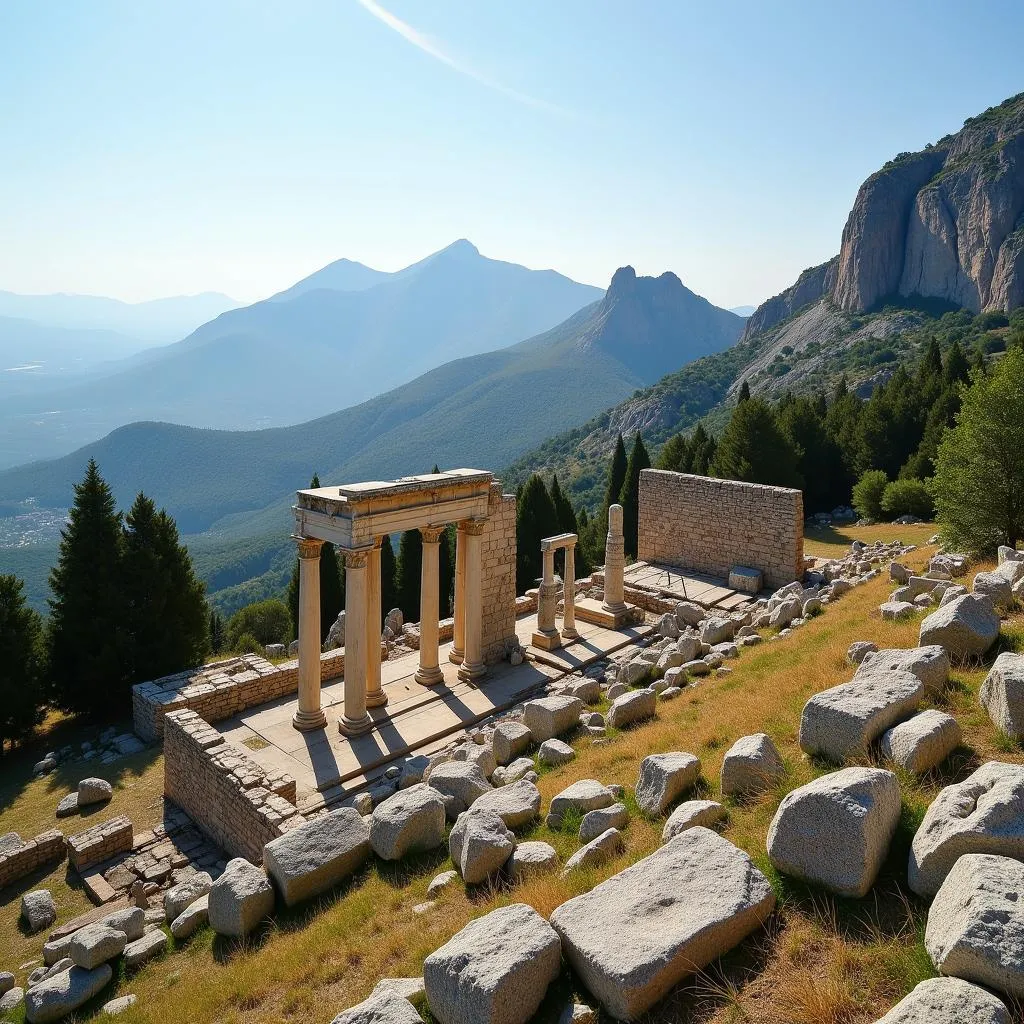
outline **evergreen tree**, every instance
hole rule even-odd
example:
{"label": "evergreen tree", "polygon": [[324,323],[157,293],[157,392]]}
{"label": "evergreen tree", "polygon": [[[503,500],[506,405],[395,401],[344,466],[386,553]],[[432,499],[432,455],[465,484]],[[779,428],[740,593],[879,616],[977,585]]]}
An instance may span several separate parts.
{"label": "evergreen tree", "polygon": [[606,512],[610,505],[618,502],[626,476],[627,466],[627,456],[621,432],[617,437],[610,465],[608,481],[603,508]]}
{"label": "evergreen tree", "polygon": [[558,516],[554,504],[542,478],[537,474],[533,474],[524,485],[520,499],[517,503],[517,559],[516,563],[517,583],[517,594],[535,586],[542,571],[541,539],[559,533]]}
{"label": "evergreen tree", "polygon": [[837,446],[841,456],[841,474],[837,466],[837,477],[843,482],[842,491],[847,497],[858,478],[858,467],[860,463],[860,420],[862,413],[863,404],[854,393],[850,392],[844,375],[836,384],[825,418],[825,426],[828,433]]}
{"label": "evergreen tree", "polygon": [[420,599],[422,556],[422,536],[417,528],[403,532],[401,536],[397,561],[396,578],[398,600],[397,605],[402,611],[405,622],[416,622],[420,621]]}
{"label": "evergreen tree", "polygon": [[623,507],[623,526],[625,550],[626,555],[636,559],[638,546],[638,522],[640,475],[642,470],[651,467],[649,454],[638,431],[628,461],[626,475],[620,496],[620,503]]}
{"label": "evergreen tree", "polygon": [[226,624],[222,615],[215,609],[211,609],[209,616],[209,640],[211,653],[215,655],[223,653],[227,646],[227,637]]}
{"label": "evergreen tree", "polygon": [[742,383],[737,400],[737,404],[744,402],[750,399],[751,393],[748,382],[745,379]]}
{"label": "evergreen tree", "polygon": [[152,500],[140,492],[125,518],[122,560],[122,592],[125,603],[124,621],[125,641],[124,660],[128,683],[135,683],[163,676],[201,664],[209,649],[207,610],[204,584],[196,577],[188,550],[180,543],[175,521],[163,510],[157,511]]}
{"label": "evergreen tree", "polygon": [[579,528],[576,514],[571,503],[560,487],[556,473],[553,477],[550,496],[555,509],[559,532],[572,533],[578,533]]}
{"label": "evergreen tree", "polygon": [[440,593],[439,600],[440,618],[450,617],[453,613],[455,570],[455,560],[454,549],[456,541],[456,528],[454,524],[449,524],[439,539],[440,548],[439,555],[439,581]]}
{"label": "evergreen tree", "polygon": [[[399,597],[396,576],[397,569],[396,560],[390,537],[386,534],[381,543],[381,600],[382,612],[386,616],[388,612],[399,605]],[[383,619],[380,627],[383,629]]]}
{"label": "evergreen tree", "polygon": [[752,398],[734,408],[731,418],[718,443],[713,466],[714,475],[724,478],[781,486],[800,487],[802,483],[797,466],[797,457],[792,445],[780,430],[772,410],[762,399]]}
{"label": "evergreen tree", "polygon": [[806,512],[831,510],[839,502],[848,500],[849,494],[838,446],[829,434],[813,399],[802,396],[791,401],[776,413],[779,427],[797,455],[797,470],[804,483]]}
{"label": "evergreen tree", "polygon": [[947,354],[943,372],[944,386],[949,388],[961,383],[968,383],[970,368],[968,361],[958,340],[954,340]]}
{"label": "evergreen tree", "polygon": [[95,461],[90,459],[84,478],[76,487],[68,523],[62,531],[58,560],[50,575],[51,598],[48,637],[49,663],[57,702],[68,711],[107,715],[124,711],[129,688],[124,663],[124,621],[125,605],[121,588],[121,552],[123,543],[121,521],[113,495],[98,471]]}
{"label": "evergreen tree", "polygon": [[[326,541],[321,545],[319,572],[320,596],[320,638],[322,644],[344,605],[345,600],[344,585],[344,567],[332,543]],[[298,639],[299,605],[300,560],[296,557],[287,595],[287,604],[292,618],[292,639]],[[321,487],[318,475],[314,473],[310,485],[311,489]]]}
{"label": "evergreen tree", "polygon": [[674,435],[663,445],[656,462],[656,468],[664,470],[683,473],[690,473],[692,457],[689,438],[681,432]]}
{"label": "evergreen tree", "polygon": [[23,593],[23,581],[12,575],[0,575],[0,757],[3,757],[5,742],[13,743],[27,736],[43,718],[44,650],[42,623],[39,615],[26,604]]}

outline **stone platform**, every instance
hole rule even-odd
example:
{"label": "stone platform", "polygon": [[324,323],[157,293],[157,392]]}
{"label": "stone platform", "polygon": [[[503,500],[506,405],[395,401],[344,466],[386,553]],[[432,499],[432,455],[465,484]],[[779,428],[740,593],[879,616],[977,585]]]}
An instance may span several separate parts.
{"label": "stone platform", "polygon": [[728,611],[733,610],[749,601],[755,596],[729,587],[727,580],[712,576],[663,564],[638,561],[627,567],[624,573],[625,588],[637,588],[651,592],[669,600],[694,602],[706,607]]}

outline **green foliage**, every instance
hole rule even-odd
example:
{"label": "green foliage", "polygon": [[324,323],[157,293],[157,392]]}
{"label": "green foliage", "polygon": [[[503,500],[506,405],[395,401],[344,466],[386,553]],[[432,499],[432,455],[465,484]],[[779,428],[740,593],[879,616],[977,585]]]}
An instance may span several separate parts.
{"label": "green foliage", "polygon": [[517,583],[517,593],[521,594],[535,585],[542,571],[541,540],[559,532],[558,515],[548,490],[539,474],[533,474],[518,495],[516,528],[517,540],[516,575]]}
{"label": "green foliage", "polygon": [[292,636],[292,621],[289,609],[283,601],[276,599],[269,599],[251,604],[237,611],[229,620],[227,632],[229,648],[233,651],[242,651],[241,643],[247,636],[253,638],[261,649],[269,644],[288,644]]}
{"label": "green foliage", "polygon": [[4,756],[4,742],[13,743],[27,736],[42,719],[43,692],[45,676],[43,630],[40,616],[26,604],[23,592],[23,581],[12,575],[0,575],[0,757]]}
{"label": "green foliage", "polygon": [[759,398],[752,398],[735,407],[728,424],[719,441],[713,464],[713,474],[722,478],[791,487],[801,486],[796,453],[792,445],[779,428],[773,411],[767,403]]}
{"label": "green foliage", "polygon": [[679,433],[670,438],[663,447],[656,462],[657,468],[677,472],[704,475],[708,475],[717,447],[717,441],[706,430],[703,424],[699,423],[690,435]]}
{"label": "green foliage", "polygon": [[236,654],[252,654],[265,655],[264,645],[251,633],[247,632],[242,632],[234,641],[231,645],[232,652]]}
{"label": "green foliage", "polygon": [[626,473],[618,501],[623,506],[623,531],[626,556],[637,558],[640,474],[643,470],[651,467],[651,460],[640,433],[638,432],[629,456]]}
{"label": "green foliage", "polygon": [[397,605],[402,611],[405,621],[417,623],[420,619],[421,579],[422,557],[422,537],[418,528],[401,533],[396,573]]}
{"label": "green foliage", "polygon": [[381,597],[382,611],[385,616],[392,609],[399,606],[399,599],[396,576],[397,570],[396,560],[390,537],[385,534],[381,546]]}
{"label": "green foliage", "polygon": [[889,483],[889,479],[883,470],[866,470],[853,489],[853,507],[862,518],[876,521],[883,518],[882,498]]}
{"label": "green foliage", "polygon": [[439,539],[439,585],[440,589],[439,600],[440,618],[452,617],[454,605],[455,560],[456,529],[455,524],[449,524]]}
{"label": "green foliage", "polygon": [[628,461],[622,434],[617,434],[608,472],[607,484],[603,506],[606,512],[610,505],[618,502],[626,477]]}
{"label": "green foliage", "polygon": [[796,470],[803,483],[805,508],[809,510],[827,510],[848,500],[849,484],[838,442],[828,431],[826,415],[822,415],[823,395],[819,402],[815,397],[801,396],[788,402],[777,411],[777,420],[780,431],[789,443],[796,456]]}
{"label": "green foliage", "polygon": [[1024,535],[1024,404],[1024,349],[1012,348],[987,375],[975,370],[971,377],[971,385],[963,393],[962,405],[955,427],[947,432],[939,446],[932,488],[941,532],[947,543],[980,554],[991,553],[1000,543],[1014,546]]}
{"label": "green foliage", "polygon": [[215,655],[223,653],[227,646],[227,632],[226,625],[223,615],[216,609],[210,609],[208,626],[209,632],[209,644],[211,653]]}
{"label": "green foliage", "polygon": [[911,515],[924,520],[930,520],[934,514],[934,505],[930,491],[922,480],[907,477],[888,483],[884,490],[881,499],[881,508],[886,517],[894,519],[904,515]]}

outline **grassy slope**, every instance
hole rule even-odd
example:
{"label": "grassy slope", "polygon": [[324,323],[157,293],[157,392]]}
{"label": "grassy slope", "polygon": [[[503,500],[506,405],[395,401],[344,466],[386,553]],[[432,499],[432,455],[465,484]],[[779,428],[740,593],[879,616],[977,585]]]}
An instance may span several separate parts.
{"label": "grassy slope", "polygon": [[[829,769],[804,759],[796,743],[800,711],[809,695],[851,677],[844,653],[853,640],[872,639],[881,646],[908,647],[916,642],[917,622],[883,623],[875,610],[890,586],[882,577],[854,591],[790,638],[745,651],[730,676],[711,678],[659,708],[659,719],[595,748],[586,738],[575,741],[578,756],[572,764],[543,773],[540,784],[545,804],[566,785],[586,776],[633,787],[642,756],[655,751],[688,750],[701,756],[705,793],[716,797],[722,756],[736,738],[762,729],[772,736],[786,760],[789,775],[777,790],[747,804],[731,803],[725,836],[749,852],[774,881],[781,907],[768,928],[663,1002],[651,1021],[757,1021],[766,1024],[865,1024],[878,1018],[919,980],[933,973],[922,943],[925,907],[905,890],[906,856],[911,836],[927,806],[943,785],[961,778],[986,759],[1024,762],[1024,752],[998,735],[975,697],[986,669],[957,672],[941,706],[955,714],[964,730],[965,744],[938,774],[920,781],[903,778],[904,816],[887,865],[873,892],[862,901],[835,900],[785,880],[770,868],[765,852],[766,831],[783,793]],[[546,915],[562,902],[657,848],[663,823],[634,816],[626,832],[628,852],[600,870],[562,879],[558,874],[510,888],[450,891],[431,912],[416,915],[432,875],[451,866],[443,850],[401,867],[372,863],[348,886],[299,913],[278,920],[272,930],[241,947],[214,939],[209,932],[146,968],[116,990],[137,992],[140,1002],[122,1018],[126,1024],[188,1020],[225,1022],[326,1020],[367,995],[379,977],[418,974],[424,957],[472,918],[508,902],[527,902]],[[834,554],[852,540],[887,536],[919,541],[928,529],[879,527],[826,533],[808,541],[808,552]],[[28,945],[0,926],[2,962],[17,966]],[[552,842],[564,858],[576,848],[577,840],[538,825],[529,834]],[[1003,646],[1024,647],[1024,616],[1005,623]],[[17,827],[28,798],[8,807],[0,816],[0,828]],[[923,565],[927,549],[910,557],[911,565]],[[46,794],[47,807],[60,794]]]}

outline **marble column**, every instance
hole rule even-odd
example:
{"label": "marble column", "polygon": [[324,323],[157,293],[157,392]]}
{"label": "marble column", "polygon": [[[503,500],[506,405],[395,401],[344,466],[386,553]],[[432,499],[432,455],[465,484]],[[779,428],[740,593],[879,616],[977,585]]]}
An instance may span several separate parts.
{"label": "marble column", "polygon": [[381,547],[383,538],[375,538],[373,548],[367,552],[367,645],[366,704],[368,708],[387,706],[388,698],[382,688],[381,673],[381,655],[380,651],[382,626],[381,587]]}
{"label": "marble column", "polygon": [[326,718],[321,705],[320,644],[320,580],[319,563],[322,541],[316,539],[300,537],[297,541],[299,554],[298,688],[298,705],[291,722],[298,731],[310,731],[322,728],[326,725]]}
{"label": "marble column", "polygon": [[443,682],[443,675],[439,667],[439,567],[440,539],[444,532],[444,527],[426,527],[420,529],[422,540],[419,666],[415,674],[416,683],[426,686],[431,686]]}
{"label": "marble column", "polygon": [[570,542],[564,549],[563,595],[563,626],[561,630],[561,636],[566,639],[573,639],[578,638],[579,634],[575,626],[575,542]]}
{"label": "marble column", "polygon": [[465,558],[466,537],[463,523],[458,523],[456,537],[455,576],[453,620],[453,642],[449,654],[449,659],[452,663],[460,664],[464,661],[465,643],[465,585],[466,581]]}
{"label": "marble column", "polygon": [[604,579],[604,600],[602,606],[604,610],[619,614],[625,610],[624,595],[624,569],[625,561],[623,527],[623,507],[618,504],[612,504],[608,511],[608,530],[606,540]]}
{"label": "marble column", "polygon": [[554,565],[555,548],[547,539],[542,544],[542,578],[538,592],[537,627],[532,636],[531,642],[535,646],[550,650],[558,648],[561,644],[561,635],[555,624],[557,607],[558,587],[555,580]]}
{"label": "marble column", "polygon": [[366,549],[344,551],[346,570],[346,636],[344,678],[344,711],[339,723],[339,730],[343,735],[355,736],[372,730],[373,723],[366,709],[367,705],[367,569],[370,555]]}
{"label": "marble column", "polygon": [[465,535],[465,571],[464,604],[465,610],[464,659],[457,673],[460,679],[466,681],[476,681],[487,673],[483,660],[482,639],[482,567],[481,538],[485,520],[468,520],[461,524]]}

